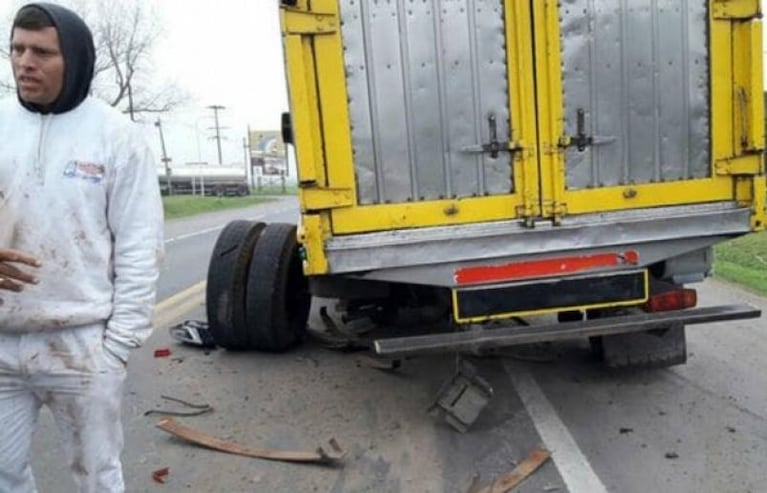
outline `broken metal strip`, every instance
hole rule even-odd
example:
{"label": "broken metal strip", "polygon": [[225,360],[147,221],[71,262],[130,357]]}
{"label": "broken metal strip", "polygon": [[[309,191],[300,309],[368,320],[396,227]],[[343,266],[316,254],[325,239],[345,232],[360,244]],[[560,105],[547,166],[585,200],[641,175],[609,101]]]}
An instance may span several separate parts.
{"label": "broken metal strip", "polygon": [[479,351],[486,349],[519,345],[545,341],[551,341],[661,329],[677,322],[688,325],[731,320],[757,318],[761,316],[760,310],[747,305],[724,305],[669,312],[639,314],[584,321],[551,324],[532,326],[491,329],[481,329],[469,331],[384,339],[375,340],[373,344],[377,355],[401,357],[452,351]]}

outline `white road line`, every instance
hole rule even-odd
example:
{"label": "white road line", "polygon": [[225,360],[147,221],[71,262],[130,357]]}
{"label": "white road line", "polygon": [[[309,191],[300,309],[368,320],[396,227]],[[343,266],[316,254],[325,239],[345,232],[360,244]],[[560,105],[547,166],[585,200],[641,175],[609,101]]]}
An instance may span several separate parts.
{"label": "white road line", "polygon": [[570,493],[608,493],[606,488],[591,466],[588,460],[578,446],[564,423],[560,419],[552,405],[534,379],[530,372],[520,366],[506,363],[505,368],[517,392],[528,411],[536,427],[546,446],[550,451],[555,464],[559,471]]}
{"label": "white road line", "polygon": [[[165,240],[164,244],[167,244],[183,240],[212,232],[218,231],[224,228],[227,224],[221,224],[221,225],[204,229]],[[295,210],[294,206],[289,208],[281,209],[258,215],[247,219],[253,221],[262,219],[268,215],[275,215]]]}

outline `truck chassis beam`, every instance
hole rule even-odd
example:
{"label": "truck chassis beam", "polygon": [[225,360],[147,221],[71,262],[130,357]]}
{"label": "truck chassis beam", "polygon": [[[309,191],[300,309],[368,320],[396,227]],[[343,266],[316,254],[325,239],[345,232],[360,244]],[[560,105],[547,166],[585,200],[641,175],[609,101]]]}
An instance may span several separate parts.
{"label": "truck chassis beam", "polygon": [[445,352],[461,351],[477,352],[483,350],[548,341],[554,341],[663,329],[675,324],[691,325],[731,320],[760,318],[761,310],[745,305],[723,305],[668,312],[635,314],[591,320],[528,326],[519,326],[495,329],[476,329],[468,331],[381,339],[375,340],[373,344],[376,354],[389,357],[402,357]]}

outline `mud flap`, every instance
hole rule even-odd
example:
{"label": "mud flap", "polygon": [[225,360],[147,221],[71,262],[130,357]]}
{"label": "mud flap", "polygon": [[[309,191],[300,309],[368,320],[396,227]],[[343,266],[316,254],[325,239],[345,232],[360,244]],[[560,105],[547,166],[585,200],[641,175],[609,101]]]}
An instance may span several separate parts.
{"label": "mud flap", "polygon": [[683,324],[674,324],[666,329],[657,329],[644,332],[626,333],[599,337],[594,339],[593,344],[595,351],[607,367],[614,368],[663,368],[686,363],[687,356],[685,328]]}

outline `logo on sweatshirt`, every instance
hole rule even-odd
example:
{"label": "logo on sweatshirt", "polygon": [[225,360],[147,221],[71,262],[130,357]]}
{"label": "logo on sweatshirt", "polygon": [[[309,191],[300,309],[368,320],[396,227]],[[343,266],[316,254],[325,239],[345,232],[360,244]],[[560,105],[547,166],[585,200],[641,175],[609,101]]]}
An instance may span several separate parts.
{"label": "logo on sweatshirt", "polygon": [[105,173],[105,165],[97,164],[91,162],[79,161],[71,161],[66,164],[63,175],[66,177],[73,178],[80,178],[93,183],[99,183],[103,180]]}

